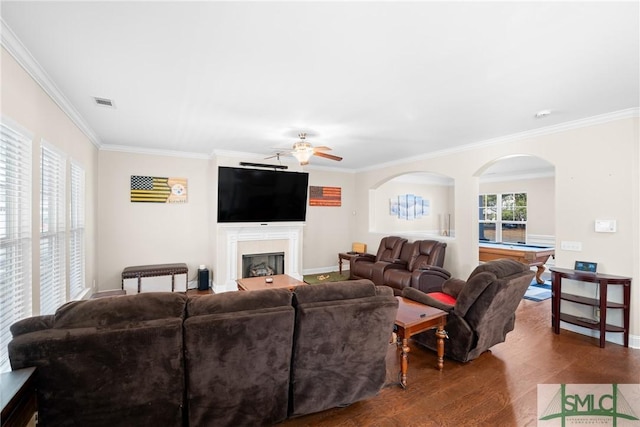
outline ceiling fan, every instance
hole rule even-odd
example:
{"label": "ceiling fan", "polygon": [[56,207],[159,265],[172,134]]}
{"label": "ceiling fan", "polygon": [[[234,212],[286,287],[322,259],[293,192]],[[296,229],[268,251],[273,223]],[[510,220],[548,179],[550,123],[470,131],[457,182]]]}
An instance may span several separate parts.
{"label": "ceiling fan", "polygon": [[325,146],[321,146],[315,147],[306,140],[306,133],[299,133],[298,136],[301,140],[294,143],[291,151],[281,152],[276,153],[275,155],[267,158],[278,157],[285,155],[291,155],[296,158],[301,165],[307,165],[312,155],[337,161],[341,161],[342,157],[337,156],[326,153],[326,151],[330,151],[332,148]]}

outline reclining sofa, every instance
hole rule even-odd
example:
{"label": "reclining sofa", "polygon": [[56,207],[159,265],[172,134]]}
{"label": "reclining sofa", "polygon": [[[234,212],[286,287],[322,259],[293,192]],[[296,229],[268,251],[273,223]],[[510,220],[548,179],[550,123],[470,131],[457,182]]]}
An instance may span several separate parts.
{"label": "reclining sofa", "polygon": [[432,292],[441,291],[443,283],[451,277],[450,273],[443,267],[447,244],[436,240],[418,240],[411,242],[397,236],[387,236],[381,240],[378,251],[376,255],[366,254],[354,257],[350,261],[350,279],[368,279],[377,285],[391,286],[395,295],[401,295],[403,290],[408,287],[415,288],[423,292]]}
{"label": "reclining sofa", "polygon": [[24,319],[11,325],[13,338],[8,347],[12,370],[35,365],[39,423],[46,426],[244,426],[271,425],[289,418],[349,404],[375,395],[383,385],[385,377],[385,358],[398,304],[391,289],[363,280],[302,286],[295,290],[277,289],[189,297],[182,293],[148,293],[70,302],[59,308],[55,314]]}

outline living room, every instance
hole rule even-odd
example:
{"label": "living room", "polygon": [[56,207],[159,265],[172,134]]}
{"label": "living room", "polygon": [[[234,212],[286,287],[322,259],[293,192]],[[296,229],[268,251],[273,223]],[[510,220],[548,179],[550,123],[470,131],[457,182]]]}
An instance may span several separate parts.
{"label": "living room", "polygon": [[[466,278],[478,264],[478,194],[482,193],[481,175],[495,163],[516,156],[534,156],[554,166],[554,205],[552,209],[556,266],[572,268],[576,260],[598,261],[598,271],[631,277],[636,284],[640,277],[640,153],[638,141],[640,114],[636,96],[636,104],[604,111],[594,107],[594,113],[575,120],[561,120],[526,131],[520,129],[493,137],[472,137],[467,145],[410,152],[391,160],[353,168],[339,168],[329,161],[312,159],[310,166],[301,166],[291,159],[282,160],[291,170],[309,172],[309,186],[341,187],[341,207],[308,207],[300,244],[300,274],[336,270],[338,253],[349,250],[354,241],[365,243],[371,252],[376,249],[381,239],[395,231],[378,227],[372,212],[372,193],[391,179],[411,173],[429,173],[447,177],[453,181],[453,209],[432,206],[433,213],[452,214],[446,236],[438,225],[438,233],[401,232],[408,239],[431,238],[447,242],[445,267],[455,277]],[[229,291],[226,281],[229,272],[223,226],[217,223],[217,174],[219,166],[236,166],[243,161],[264,162],[269,152],[242,152],[212,146],[207,153],[182,152],[177,142],[173,149],[129,146],[116,142],[96,144],[93,131],[82,127],[65,97],[60,95],[54,81],[48,83],[37,62],[11,32],[3,31],[1,100],[2,122],[24,132],[32,142],[31,182],[33,195],[31,240],[39,240],[39,142],[44,139],[83,167],[85,175],[85,218],[84,281],[87,294],[121,287],[121,272],[126,266],[175,262],[187,262],[192,282],[199,266],[204,264],[211,270],[213,291]],[[130,179],[132,175],[184,177],[188,182],[188,202],[180,204],[130,203]],[[630,347],[640,349],[640,300],[637,287],[632,288]],[[40,290],[37,280],[29,281],[31,297],[29,314],[39,314]],[[616,233],[594,232],[595,219],[611,219],[617,222]],[[41,277],[39,250],[35,244],[31,258],[30,278]],[[475,112],[466,107],[460,110],[450,109],[449,116],[471,121]],[[580,242],[583,249],[579,252],[560,248],[560,242]],[[609,341],[620,345],[620,337],[612,333]],[[119,119],[115,114],[110,126],[117,127]],[[637,73],[637,56],[635,52],[636,63],[629,73]],[[575,330],[590,337],[590,331]],[[277,228],[278,224],[271,224],[262,228]],[[628,90],[637,92],[637,83]],[[386,150],[394,151],[392,141]]]}

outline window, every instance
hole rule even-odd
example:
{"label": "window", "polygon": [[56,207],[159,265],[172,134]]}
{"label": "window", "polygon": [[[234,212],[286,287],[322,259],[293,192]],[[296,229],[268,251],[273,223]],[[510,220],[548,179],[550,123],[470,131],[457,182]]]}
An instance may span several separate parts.
{"label": "window", "polygon": [[85,289],[85,285],[84,281],[85,275],[84,240],[85,231],[84,212],[85,176],[84,169],[71,161],[70,170],[70,195],[69,226],[70,230],[69,235],[69,293],[70,299],[74,299],[80,296]]}
{"label": "window", "polygon": [[479,237],[480,241],[488,241],[526,244],[527,200],[527,193],[504,193],[502,194],[483,194],[479,196]]}
{"label": "window", "polygon": [[41,180],[40,235],[40,314],[53,314],[57,308],[67,300],[66,291],[65,268],[66,261],[65,254],[65,218],[64,211],[65,189],[65,161],[62,155],[52,146],[43,141],[41,148]]}
{"label": "window", "polygon": [[32,314],[31,281],[31,160],[31,140],[24,132],[20,133],[15,126],[6,124],[7,120],[3,117],[3,123],[0,123],[0,369],[8,364],[7,344],[12,338],[9,328],[13,323]]}

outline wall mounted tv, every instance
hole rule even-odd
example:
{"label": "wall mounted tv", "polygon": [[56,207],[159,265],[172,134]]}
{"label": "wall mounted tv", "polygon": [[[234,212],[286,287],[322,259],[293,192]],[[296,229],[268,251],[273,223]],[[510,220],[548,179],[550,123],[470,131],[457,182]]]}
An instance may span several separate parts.
{"label": "wall mounted tv", "polygon": [[253,222],[292,222],[305,221],[306,217],[308,182],[308,173],[228,167],[218,167],[218,223]]}

